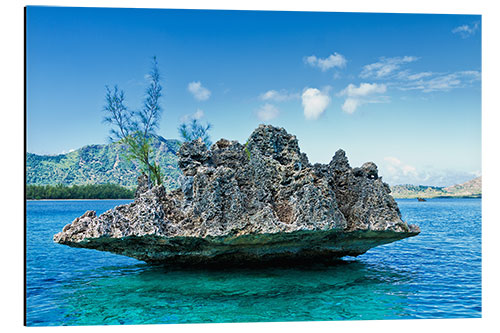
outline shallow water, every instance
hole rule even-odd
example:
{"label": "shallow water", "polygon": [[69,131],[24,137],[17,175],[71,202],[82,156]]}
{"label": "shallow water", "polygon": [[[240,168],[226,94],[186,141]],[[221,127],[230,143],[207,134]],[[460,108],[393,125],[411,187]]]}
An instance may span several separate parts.
{"label": "shallow water", "polygon": [[481,199],[431,199],[426,202],[411,200],[397,200],[405,221],[419,225],[423,232],[418,236],[375,248],[356,258],[346,258],[333,265],[313,265],[289,268],[206,270],[173,270],[147,265],[134,259],[88,249],[77,249],[53,243],[52,236],[87,210],[96,210],[98,214],[131,200],[51,201],[28,201],[27,206],[27,325],[32,326],[223,322],[287,321],[385,319],[434,318],[470,318],[481,317]]}

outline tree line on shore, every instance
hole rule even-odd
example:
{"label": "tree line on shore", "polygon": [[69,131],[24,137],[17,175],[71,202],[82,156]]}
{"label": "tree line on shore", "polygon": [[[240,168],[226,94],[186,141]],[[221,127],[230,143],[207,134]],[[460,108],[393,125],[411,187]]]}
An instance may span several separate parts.
{"label": "tree line on shore", "polygon": [[26,199],[29,200],[52,199],[134,199],[134,190],[114,184],[99,184],[77,185],[67,186],[60,184],[56,185],[26,185]]}

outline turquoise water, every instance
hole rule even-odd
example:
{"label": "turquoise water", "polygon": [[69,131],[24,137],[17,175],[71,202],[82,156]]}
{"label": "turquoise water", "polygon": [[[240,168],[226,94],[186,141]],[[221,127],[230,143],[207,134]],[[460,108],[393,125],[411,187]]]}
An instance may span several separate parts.
{"label": "turquoise water", "polygon": [[468,318],[481,317],[481,199],[432,199],[425,202],[410,200],[397,200],[404,219],[421,227],[422,232],[419,236],[375,248],[356,258],[347,258],[333,265],[314,265],[286,268],[206,270],[171,270],[147,265],[134,259],[88,249],[76,249],[52,243],[52,236],[75,218],[91,209],[101,213],[128,200],[99,201],[28,201],[27,206],[27,308],[27,326],[232,322],[339,320],[436,318]]}

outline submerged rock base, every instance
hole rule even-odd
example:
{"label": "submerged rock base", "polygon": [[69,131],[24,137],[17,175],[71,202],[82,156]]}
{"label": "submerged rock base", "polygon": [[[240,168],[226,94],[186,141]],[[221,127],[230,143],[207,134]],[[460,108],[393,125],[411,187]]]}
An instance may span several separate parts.
{"label": "submerged rock base", "polygon": [[371,248],[411,236],[411,234],[389,231],[355,231],[346,233],[339,231],[299,231],[283,234],[267,234],[256,236],[242,236],[234,238],[220,238],[166,237],[153,235],[124,237],[119,239],[108,237],[91,238],[85,241],[62,243],[72,246],[107,251],[135,258],[153,264],[161,264],[165,263],[174,266],[200,266],[223,265],[240,266],[266,264],[278,262],[285,263],[319,261],[327,259],[336,259],[346,256],[357,256],[364,253]]}
{"label": "submerged rock base", "polygon": [[62,231],[54,236],[54,241],[69,246],[101,250],[128,256],[150,263],[183,266],[218,265],[226,263],[241,265],[289,261],[302,261],[360,255],[373,247],[417,235],[420,229],[401,220],[401,214],[387,184],[379,177],[376,164],[369,162],[358,168],[351,168],[343,151],[338,150],[329,164],[310,164],[305,154],[301,153],[295,136],[289,134],[283,129],[262,125],[254,131],[245,145],[222,139],[207,149],[201,140],[185,143],[179,150],[179,165],[184,175],[181,188],[167,194],[162,186],[149,187],[147,177],[141,177],[135,201],[128,205],[119,206],[98,216],[91,210],[64,227]]}

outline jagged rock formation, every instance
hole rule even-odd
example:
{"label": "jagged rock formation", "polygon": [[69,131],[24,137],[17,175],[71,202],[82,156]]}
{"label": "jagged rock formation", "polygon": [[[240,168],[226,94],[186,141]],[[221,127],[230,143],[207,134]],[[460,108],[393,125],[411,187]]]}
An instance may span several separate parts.
{"label": "jagged rock formation", "polygon": [[356,256],[375,246],[416,235],[420,232],[419,227],[405,224],[387,185],[379,178],[376,165],[370,162],[359,168],[351,168],[343,150],[338,150],[329,165],[310,164],[306,155],[300,152],[296,137],[279,128],[261,125],[252,134],[245,145],[223,139],[219,140],[209,149],[199,140],[183,144],[178,152],[180,168],[184,174],[180,188],[167,193],[163,186],[140,186],[134,202],[108,211],[97,217],[94,211],[89,211],[54,236],[54,241],[71,246],[97,249],[129,256],[148,262],[178,265],[189,265],[223,263],[242,263],[319,258],[337,258],[347,255]]}

